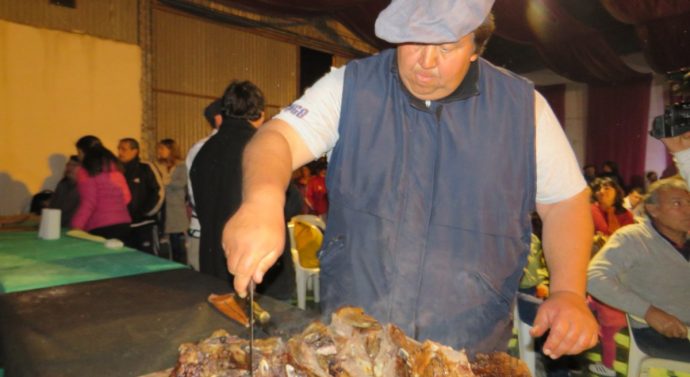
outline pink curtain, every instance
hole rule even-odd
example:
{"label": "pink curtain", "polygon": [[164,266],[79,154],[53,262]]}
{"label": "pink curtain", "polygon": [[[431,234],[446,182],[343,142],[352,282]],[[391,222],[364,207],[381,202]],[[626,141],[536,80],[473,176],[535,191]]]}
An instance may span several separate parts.
{"label": "pink curtain", "polygon": [[647,133],[649,128],[648,120],[651,80],[649,74],[645,79],[614,86],[589,86],[587,110],[586,161],[599,167],[607,160],[616,162],[625,183],[639,180],[644,174]]}
{"label": "pink curtain", "polygon": [[545,98],[554,112],[562,127],[566,127],[564,122],[565,118],[565,84],[556,84],[558,85],[540,86],[535,87]]}

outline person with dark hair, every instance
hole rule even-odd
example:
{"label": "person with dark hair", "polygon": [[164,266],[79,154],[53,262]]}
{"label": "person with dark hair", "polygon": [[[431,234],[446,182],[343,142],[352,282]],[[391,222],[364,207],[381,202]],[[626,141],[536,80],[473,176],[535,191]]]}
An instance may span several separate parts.
{"label": "person with dark hair", "polygon": [[[596,233],[603,235],[604,239],[608,239],[614,232],[623,227],[634,223],[633,213],[624,207],[624,192],[613,177],[601,177],[595,179],[591,184],[593,200],[591,207],[592,215]],[[616,345],[614,337],[626,324],[624,313],[593,298],[590,305],[595,312],[599,325],[599,336],[601,340],[602,356],[602,362],[591,364],[588,368],[593,372],[604,376],[615,375],[613,368],[616,352]]]}
{"label": "person with dark hair", "polygon": [[34,195],[33,195],[30,203],[29,212],[36,215],[41,215],[44,208],[50,208],[50,203],[54,194],[53,190],[45,189]]}
{"label": "person with dark hair", "polygon": [[115,238],[123,241],[128,238],[131,218],[127,209],[127,205],[132,198],[120,164],[115,155],[103,146],[99,139],[90,135],[79,139],[76,145],[81,162],[81,167],[77,172],[77,186],[80,198],[80,202],[71,222],[71,227],[107,238]]}
{"label": "person with dark hair", "polygon": [[641,204],[644,198],[645,192],[644,188],[637,186],[631,188],[628,192],[623,201],[623,207],[629,210],[636,217],[642,216],[644,213],[644,206]]}
{"label": "person with dark hair", "polygon": [[[200,243],[200,262],[201,272],[215,276],[230,282],[231,277],[227,269],[227,264],[221,241],[224,222],[238,209],[242,199],[242,181],[241,168],[242,152],[244,147],[264,121],[264,99],[262,91],[249,81],[233,81],[227,88],[223,97],[223,122],[218,132],[205,143],[194,160],[190,175],[193,188],[196,209],[202,229]],[[290,299],[294,292],[294,271],[288,251],[268,273],[265,282],[257,287],[257,291],[279,299]],[[280,213],[289,218],[298,213],[301,205],[301,197],[295,188],[287,197],[283,196],[285,204]],[[289,246],[286,242],[281,247],[281,251],[289,250]],[[286,231],[285,223],[281,227]]]}
{"label": "person with dark hair", "polygon": [[300,212],[302,214],[312,214],[313,210],[313,206],[309,199],[307,195],[307,190],[309,182],[312,177],[312,173],[309,164],[301,166],[292,173],[291,184],[299,191],[302,198],[303,198],[301,207]]}
{"label": "person with dark hair", "polygon": [[596,166],[592,164],[588,164],[583,167],[583,176],[588,185],[597,177],[597,173]]}
{"label": "person with dark hair", "polygon": [[192,210],[189,228],[187,233],[188,237],[187,260],[188,264],[197,271],[200,271],[199,260],[199,252],[201,232],[201,226],[196,211],[194,199],[193,189],[191,181],[191,169],[196,156],[208,139],[216,134],[223,121],[222,112],[222,98],[218,98],[209,104],[204,110],[203,114],[208,123],[211,128],[211,134],[195,143],[189,150],[185,161],[188,175],[188,184],[187,182],[188,197]]}
{"label": "person with dark hair", "polygon": [[223,121],[218,130],[201,148],[195,158],[190,171],[190,179],[194,196],[195,209],[202,229],[200,240],[199,259],[200,271],[229,281],[230,277],[226,267],[226,261],[221,242],[221,238],[223,223],[238,207],[242,197],[241,190],[241,155],[244,147],[264,121],[264,99],[262,91],[250,81],[234,81],[229,84],[219,102],[223,104],[221,109]]}
{"label": "person with dark hair", "polygon": [[601,172],[597,177],[608,177],[614,180],[618,185],[620,187],[625,191],[626,186],[624,181],[622,177],[619,172],[618,164],[614,161],[609,160],[603,163]]}
{"label": "person with dark hair", "polygon": [[645,192],[649,190],[650,185],[657,181],[659,178],[658,179],[658,174],[654,171],[647,171],[645,175],[645,177],[644,188]]}
{"label": "person with dark hair", "polygon": [[326,184],[327,163],[325,157],[324,157],[310,164],[310,168],[313,168],[313,174],[308,181],[305,193],[305,202],[310,203],[311,209],[310,213],[326,219],[328,208],[328,198]]}
{"label": "person with dark hair", "polygon": [[103,146],[99,138],[95,136],[91,135],[87,135],[80,138],[76,143],[76,148],[78,153],[78,157],[81,162],[84,158],[85,152],[97,146]]}
{"label": "person with dark hair", "polygon": [[63,178],[59,181],[49,204],[49,208],[61,209],[61,225],[66,228],[71,224],[71,220],[79,204],[79,193],[77,187],[77,174],[80,164],[79,159],[77,155],[71,155],[66,164]]}
{"label": "person with dark hair", "polygon": [[187,170],[178,145],[175,140],[167,138],[161,140],[157,146],[157,154],[158,158],[155,164],[158,171],[161,175],[165,191],[165,198],[163,222],[164,233],[165,235],[163,241],[169,242],[172,258],[176,261],[182,263],[186,263],[186,259],[185,232],[187,231],[189,224],[186,207],[186,198]]}
{"label": "person with dark hair", "polygon": [[609,236],[618,229],[623,226],[634,223],[634,217],[632,213],[624,207],[624,193],[622,189],[612,177],[601,177],[595,179],[591,185],[593,203],[591,207],[595,232],[601,232],[604,236]]}
{"label": "person with dark hair", "polygon": [[530,245],[530,213],[536,209],[544,223],[543,249],[551,274],[551,295],[538,309],[531,335],[538,336],[550,331],[543,350],[551,358],[578,353],[596,344],[597,324],[585,301],[586,273],[593,233],[588,190],[573,152],[554,114],[532,83],[479,57],[493,29],[492,0],[436,1],[432,6],[418,0],[394,0],[377,16],[376,35],[397,46],[330,71],[292,104],[261,128],[245,149],[243,160],[243,203],[226,225],[223,242],[237,293],[245,295],[250,281],[261,282],[266,270],[280,257],[285,238],[281,210],[292,170],[324,154],[330,152],[327,182],[329,197],[328,221],[320,257],[320,297],[324,316],[343,305],[360,306],[381,322],[392,322],[417,339],[429,339],[474,353],[505,350],[512,332],[511,310]]}
{"label": "person with dark hair", "polygon": [[118,144],[118,157],[124,168],[124,174],[132,196],[128,209],[132,219],[130,237],[124,241],[127,246],[150,253],[154,253],[156,230],[157,217],[161,210],[165,197],[165,193],[161,179],[155,167],[150,163],[140,159],[140,149],[138,141],[133,138],[122,138]]}

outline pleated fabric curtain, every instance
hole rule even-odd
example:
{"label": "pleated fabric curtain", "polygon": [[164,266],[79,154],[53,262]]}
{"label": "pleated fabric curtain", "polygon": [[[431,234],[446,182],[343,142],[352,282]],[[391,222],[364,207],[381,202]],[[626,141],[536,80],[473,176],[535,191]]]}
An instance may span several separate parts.
{"label": "pleated fabric curtain", "polygon": [[610,160],[617,163],[621,175],[626,185],[638,185],[643,182],[645,162],[651,88],[651,74],[643,79],[616,85],[600,86],[592,85],[588,87],[586,149],[585,162],[593,164],[600,168],[604,162]]}
{"label": "pleated fabric curtain", "polygon": [[690,38],[688,34],[690,30],[690,1],[684,0],[601,0],[602,4],[611,15],[620,22],[632,25],[636,28],[637,34],[648,62],[655,71],[662,74],[682,68],[687,67],[687,63],[690,59]]}

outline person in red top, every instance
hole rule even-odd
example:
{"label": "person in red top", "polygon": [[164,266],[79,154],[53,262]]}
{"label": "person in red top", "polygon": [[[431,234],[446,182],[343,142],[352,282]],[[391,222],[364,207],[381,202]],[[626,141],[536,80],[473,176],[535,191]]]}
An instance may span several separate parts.
{"label": "person in red top", "polygon": [[319,216],[325,217],[328,211],[328,199],[325,178],[327,168],[325,160],[326,159],[317,161],[314,165],[315,174],[311,176],[307,183],[305,195],[305,201],[309,203],[311,208],[310,213]]}
{"label": "person in red top", "polygon": [[82,165],[77,172],[77,186],[80,198],[80,202],[71,222],[71,228],[84,230],[90,233],[107,238],[126,239],[129,234],[131,219],[127,208],[131,195],[120,165],[114,154],[104,147],[97,137],[89,135],[79,139],[76,144],[77,149]]}
{"label": "person in red top", "polygon": [[298,190],[302,198],[302,205],[300,211],[301,214],[312,214],[312,205],[309,201],[307,195],[307,191],[308,183],[312,176],[310,168],[308,165],[304,165],[293,172],[292,180],[295,186]]}
{"label": "person in red top", "polygon": [[625,196],[621,187],[611,177],[602,177],[594,180],[591,185],[594,203],[591,206],[592,214],[595,228],[595,232],[601,232],[604,236],[609,236],[620,227],[634,223],[633,213],[623,207],[623,201]]}
{"label": "person in red top", "polygon": [[[595,231],[602,234],[606,239],[614,233],[617,229],[634,223],[634,217],[632,212],[623,207],[623,202],[625,196],[622,189],[612,177],[601,177],[595,179],[591,184],[593,199],[591,207]],[[595,310],[597,319],[600,325],[600,335],[602,351],[602,362],[589,365],[590,371],[602,376],[615,376],[613,365],[616,353],[615,334],[627,325],[624,313],[593,298],[589,305]]]}

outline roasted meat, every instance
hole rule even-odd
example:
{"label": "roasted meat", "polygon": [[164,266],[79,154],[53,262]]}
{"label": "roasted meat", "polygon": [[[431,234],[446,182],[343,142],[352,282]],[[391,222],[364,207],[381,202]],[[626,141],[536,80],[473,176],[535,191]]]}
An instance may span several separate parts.
{"label": "roasted meat", "polygon": [[[329,326],[319,322],[313,322],[301,333],[290,338],[286,343],[279,338],[256,340],[253,356],[254,375],[258,377],[459,377],[481,376],[485,377],[530,376],[522,363],[506,354],[478,355],[478,364],[472,367],[465,353],[428,340],[422,343],[409,338],[396,326],[389,324],[385,326],[363,312],[362,308],[344,307],[333,313]],[[187,343],[180,345],[178,362],[170,377],[249,377],[248,341],[231,335],[223,330],[218,330],[209,337],[195,344]]]}

